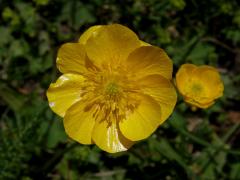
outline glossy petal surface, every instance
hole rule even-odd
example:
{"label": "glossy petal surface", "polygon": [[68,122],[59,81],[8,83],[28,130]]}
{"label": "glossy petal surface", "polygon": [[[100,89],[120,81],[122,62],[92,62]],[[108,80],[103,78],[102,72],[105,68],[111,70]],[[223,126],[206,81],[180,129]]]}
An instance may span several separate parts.
{"label": "glossy petal surface", "polygon": [[65,74],[61,76],[60,76],[58,80],[54,83],[52,83],[47,91],[47,95],[49,103],[49,105],[54,112],[60,116],[64,116],[67,109],[76,102],[80,100],[81,99],[80,97],[81,87],[84,81],[84,79],[81,75],[71,74]]}
{"label": "glossy petal surface", "polygon": [[86,71],[85,65],[87,58],[85,51],[84,46],[78,43],[67,43],[63,45],[62,45],[59,50],[58,53],[57,62],[57,66],[60,72],[65,73],[76,73],[81,74]]}
{"label": "glossy petal surface", "polygon": [[171,61],[165,52],[161,49],[157,47],[151,46],[144,46],[135,50],[129,55],[127,60],[126,63],[127,68],[130,73],[135,73],[137,77],[135,78],[147,76],[153,74],[158,74],[168,79],[172,79],[172,63]]}
{"label": "glossy petal surface", "polygon": [[144,139],[150,136],[157,128],[161,123],[161,109],[158,103],[148,96],[141,96],[141,101],[137,108],[133,111],[129,113],[127,117],[119,123],[121,132],[122,132],[124,136],[133,141],[136,141]]}
{"label": "glossy petal surface", "polygon": [[76,103],[68,109],[64,118],[64,127],[67,134],[73,139],[83,144],[91,144],[92,142],[92,131],[95,124],[95,120],[92,115],[93,113],[92,111],[88,111],[87,112],[86,107],[83,102],[78,102]]}
{"label": "glossy petal surface", "polygon": [[104,121],[99,121],[95,123],[94,129],[92,134],[93,140],[100,148],[108,152],[113,153],[118,152],[125,151],[131,147],[134,143],[135,142],[131,141],[123,136],[119,129],[117,122],[114,120],[112,120],[111,124],[108,124],[107,121],[106,121],[102,120]]}
{"label": "glossy petal surface", "polygon": [[149,75],[151,76],[147,76],[139,80],[139,82],[141,85],[141,89],[143,93],[152,97],[153,99],[157,101],[161,108],[161,122],[164,122],[169,116],[172,113],[175,106],[176,105],[177,97],[176,91],[174,87],[171,82],[167,79],[159,75]]}
{"label": "glossy petal surface", "polygon": [[144,139],[150,136],[169,116],[172,112],[176,102],[176,93],[171,83],[172,73],[172,62],[163,50],[138,39],[137,35],[127,27],[117,24],[111,25],[102,25],[92,26],[82,34],[77,43],[66,43],[58,50],[57,65],[58,69],[64,74],[56,82],[51,84],[47,92],[49,103],[54,112],[55,112],[64,118],[64,128],[69,137],[82,144],[90,144],[94,143],[101,149],[110,153],[125,151],[129,149],[136,141]]}
{"label": "glossy petal surface", "polygon": [[115,65],[113,64],[118,64],[121,62],[126,59],[130,52],[131,52],[135,49],[140,46],[140,42],[138,38],[135,33],[126,27],[118,24],[114,24],[112,25],[107,25],[101,28],[98,33],[90,38],[89,39],[86,44],[86,51],[89,58],[97,65],[110,64]]}
{"label": "glossy petal surface", "polygon": [[96,26],[92,26],[85,31],[80,37],[79,39],[79,43],[84,44],[86,44],[87,40],[91,37],[96,35],[99,31],[103,25],[94,25]]}

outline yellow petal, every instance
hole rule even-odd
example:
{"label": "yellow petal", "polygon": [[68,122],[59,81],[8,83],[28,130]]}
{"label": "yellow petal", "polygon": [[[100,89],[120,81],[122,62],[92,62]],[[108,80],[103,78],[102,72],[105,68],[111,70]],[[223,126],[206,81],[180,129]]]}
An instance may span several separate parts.
{"label": "yellow petal", "polygon": [[104,27],[101,25],[94,25],[96,26],[92,26],[85,31],[80,37],[79,39],[79,43],[84,44],[86,44],[87,40],[92,36],[96,35],[99,31],[101,27]]}
{"label": "yellow petal", "polygon": [[201,101],[197,101],[191,98],[186,98],[185,96],[184,101],[187,102],[189,104],[194,106],[197,107],[205,109],[213,105],[215,102],[211,100],[209,102],[205,103],[201,103]]}
{"label": "yellow petal", "polygon": [[150,96],[155,100],[157,101],[161,108],[161,122],[164,122],[170,115],[173,111],[176,104],[177,98],[177,94],[175,89],[172,83],[167,79],[159,75],[151,75],[145,77],[138,81],[141,86],[141,89],[143,93]]}
{"label": "yellow petal", "polygon": [[51,83],[49,88],[47,91],[47,95],[49,103],[49,105],[53,111],[57,114],[62,117],[64,116],[67,109],[72,105],[79,100],[80,100],[80,94],[82,83],[84,82],[84,78],[80,75],[70,74],[65,74],[61,76],[60,76],[56,83]]}
{"label": "yellow petal", "polygon": [[150,46],[152,45],[144,41],[140,40],[141,46]]}
{"label": "yellow petal", "polygon": [[57,61],[57,66],[60,72],[65,73],[77,73],[81,74],[86,71],[85,64],[87,57],[84,48],[84,46],[78,43],[67,43],[63,45],[60,48],[58,52]]}
{"label": "yellow petal", "polygon": [[114,121],[113,119],[111,124],[106,123],[108,122],[104,120],[103,121],[99,121],[95,123],[94,129],[92,133],[92,137],[94,142],[102,149],[110,153],[114,153],[118,152],[125,151],[131,147],[131,146],[135,143],[131,141],[123,136],[119,129],[118,125],[115,120]]}
{"label": "yellow petal", "polygon": [[167,54],[161,49],[157,47],[153,46],[143,46],[133,51],[128,57],[126,64],[128,71],[133,73],[137,73],[137,77],[142,77],[147,76],[153,74],[158,74],[168,79],[172,79],[172,66],[173,68],[172,62],[169,58]]}
{"label": "yellow petal", "polygon": [[92,60],[97,64],[100,65],[108,63],[117,64],[123,60],[125,60],[129,54],[129,53],[135,49],[140,46],[140,42],[136,34],[128,28],[124,26],[118,24],[114,24],[112,25],[108,25],[101,27],[99,31],[96,35],[89,38],[85,46],[86,46],[86,50],[88,57]]}
{"label": "yellow petal", "polygon": [[223,93],[224,87],[222,82],[218,71],[214,68],[213,67],[204,65],[205,66],[201,66],[196,70],[197,78],[198,80],[202,82],[202,83],[205,87],[207,96],[209,98],[215,99],[221,97]]}
{"label": "yellow petal", "polygon": [[195,72],[197,68],[198,67],[192,64],[183,64],[178,71],[176,75],[176,84],[179,91],[182,95],[184,95],[188,93],[189,87],[191,85],[192,81],[192,77],[194,76],[194,72]]}
{"label": "yellow petal", "polygon": [[128,116],[123,120],[119,122],[120,129],[124,136],[129,139],[133,141],[136,141],[144,139],[151,135],[157,128],[162,122],[161,117],[161,109],[158,103],[150,97],[148,96],[143,96],[142,95],[140,104],[131,112],[129,112]]}
{"label": "yellow petal", "polygon": [[95,122],[95,120],[92,115],[93,115],[93,112],[90,110],[86,111],[86,106],[83,102],[79,101],[73,105],[68,109],[64,118],[64,127],[67,134],[73,139],[83,144],[91,144],[92,142],[92,132]]}
{"label": "yellow petal", "polygon": [[177,73],[176,78],[176,82],[179,92],[184,96],[184,100],[188,103],[195,106],[202,108],[206,108],[214,104],[214,100],[222,95],[224,87],[219,74],[217,70],[213,67],[205,65],[197,67],[197,66],[190,64],[184,64],[186,65],[182,65]]}

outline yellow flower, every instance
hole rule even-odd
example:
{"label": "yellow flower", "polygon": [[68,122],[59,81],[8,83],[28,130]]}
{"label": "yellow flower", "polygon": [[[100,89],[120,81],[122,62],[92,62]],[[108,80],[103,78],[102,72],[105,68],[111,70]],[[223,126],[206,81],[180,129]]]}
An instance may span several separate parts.
{"label": "yellow flower", "polygon": [[201,108],[207,108],[212,105],[213,105],[215,100],[223,95],[223,93],[224,87],[222,82],[218,70],[213,67],[205,65],[199,66],[199,67],[192,64],[185,64],[181,66],[176,75],[176,84],[178,89],[180,93],[184,98],[184,102],[185,101],[191,105]]}
{"label": "yellow flower", "polygon": [[58,69],[63,73],[56,82],[51,84],[47,92],[49,104],[53,111],[64,118],[64,125],[66,133],[73,139],[83,144],[90,144],[94,143],[104,150],[111,153],[128,150],[134,142],[148,137],[156,130],[158,126],[164,122],[172,112],[176,102],[176,93],[174,88],[170,81],[172,74],[172,63],[168,56],[162,49],[150,45],[139,40],[136,34],[126,27],[118,24],[112,24],[114,25],[94,26],[88,29],[80,38],[78,43],[66,43],[58,50],[57,65]]}

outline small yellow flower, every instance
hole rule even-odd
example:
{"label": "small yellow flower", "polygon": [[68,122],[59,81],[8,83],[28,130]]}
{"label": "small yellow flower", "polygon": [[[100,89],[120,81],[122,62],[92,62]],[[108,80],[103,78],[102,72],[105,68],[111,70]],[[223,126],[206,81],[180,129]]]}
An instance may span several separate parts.
{"label": "small yellow flower", "polygon": [[112,24],[114,25],[94,26],[88,29],[80,38],[78,43],[66,43],[58,50],[57,65],[58,69],[63,73],[56,82],[51,84],[47,92],[49,104],[53,111],[64,118],[64,127],[67,134],[73,139],[83,144],[90,144],[94,143],[104,150],[111,153],[128,150],[136,141],[144,139],[151,135],[157,128],[161,124],[167,119],[172,112],[176,102],[176,93],[174,88],[170,81],[172,77],[172,63],[168,56],[162,49],[150,45],[139,40],[136,34],[126,27],[118,24]]}
{"label": "small yellow flower", "polygon": [[224,87],[222,82],[218,71],[213,67],[205,65],[199,66],[199,67],[192,64],[185,64],[181,66],[176,75],[176,84],[178,89],[180,93],[184,98],[184,101],[196,107],[203,108],[207,108],[212,105],[213,105],[215,100],[223,95],[223,93]]}

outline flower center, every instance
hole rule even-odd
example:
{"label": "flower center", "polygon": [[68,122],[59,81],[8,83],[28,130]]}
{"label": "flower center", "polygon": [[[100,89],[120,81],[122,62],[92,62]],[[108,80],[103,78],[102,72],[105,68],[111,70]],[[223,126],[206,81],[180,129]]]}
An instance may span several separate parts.
{"label": "flower center", "polygon": [[120,89],[120,87],[118,86],[119,85],[114,82],[111,82],[107,84],[105,90],[106,94],[112,96],[113,96],[117,95]]}
{"label": "flower center", "polygon": [[138,87],[136,83],[132,80],[124,70],[120,68],[110,68],[110,69],[106,66],[99,68],[90,68],[86,75],[85,74],[86,80],[83,87],[82,86],[82,91],[81,95],[82,99],[86,104],[85,111],[93,111],[93,117],[96,121],[101,122],[103,121],[108,123],[109,127],[113,121],[118,122],[125,119],[131,113],[137,108],[140,102],[138,97],[136,93],[138,91]]}
{"label": "flower center", "polygon": [[197,94],[201,92],[202,90],[202,86],[198,84],[193,84],[192,87],[191,87],[193,92]]}

